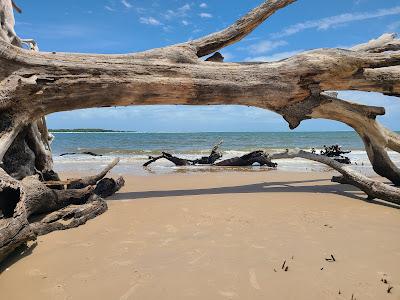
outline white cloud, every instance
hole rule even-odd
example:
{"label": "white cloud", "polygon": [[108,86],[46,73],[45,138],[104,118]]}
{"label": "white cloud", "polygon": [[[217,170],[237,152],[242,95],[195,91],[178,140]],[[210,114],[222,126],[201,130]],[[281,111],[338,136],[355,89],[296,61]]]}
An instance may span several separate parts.
{"label": "white cloud", "polygon": [[305,50],[295,50],[293,51],[289,51],[276,53],[268,56],[249,57],[245,59],[245,61],[250,62],[265,62],[278,61],[292,56],[304,51]]}
{"label": "white cloud", "polygon": [[208,7],[207,3],[204,3],[204,2],[200,4],[199,7],[202,8],[207,8]]}
{"label": "white cloud", "polygon": [[208,13],[201,13],[198,15],[202,18],[212,18],[213,17],[212,14]]}
{"label": "white cloud", "polygon": [[158,26],[159,26],[163,24],[158,20],[152,17],[142,17],[138,20],[140,20],[140,23],[149,25]]}
{"label": "white cloud", "polygon": [[104,6],[105,9],[112,12],[117,11],[115,9],[111,7],[106,5],[107,6]]}
{"label": "white cloud", "polygon": [[277,40],[279,41],[263,41],[249,46],[248,48],[251,54],[260,54],[268,52],[276,48],[287,45],[288,44],[287,42],[282,40]]}
{"label": "white cloud", "polygon": [[190,23],[188,21],[184,20],[182,20],[182,24],[185,26],[188,26]]}
{"label": "white cloud", "polygon": [[167,10],[167,12],[163,14],[163,17],[168,20],[187,17],[187,13],[191,10],[191,8],[190,4],[186,4],[181,7],[175,10]]}
{"label": "white cloud", "polygon": [[280,32],[272,35],[276,38],[278,37],[289,36],[308,29],[314,29],[324,30],[351,22],[359,21],[400,14],[400,6],[386,9],[380,9],[376,11],[371,12],[351,13],[347,13],[312,21],[308,21],[296,24],[289,27]]}
{"label": "white cloud", "polygon": [[130,3],[126,0],[122,0],[121,3],[127,8],[132,8],[133,7],[131,3]]}

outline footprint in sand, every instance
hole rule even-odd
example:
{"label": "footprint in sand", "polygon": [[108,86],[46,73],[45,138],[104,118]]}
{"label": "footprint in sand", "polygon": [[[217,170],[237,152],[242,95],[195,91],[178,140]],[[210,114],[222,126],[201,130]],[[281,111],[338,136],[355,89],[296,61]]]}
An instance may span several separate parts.
{"label": "footprint in sand", "polygon": [[166,239],[160,241],[162,241],[160,245],[162,247],[166,246],[173,241],[177,239],[172,238],[168,238]]}
{"label": "footprint in sand", "polygon": [[198,253],[200,254],[195,258],[188,262],[192,265],[195,264],[199,261],[204,257],[206,256],[206,253],[202,253],[199,251]]}
{"label": "footprint in sand", "polygon": [[219,291],[218,293],[222,296],[227,298],[230,299],[237,298],[238,296],[238,294],[234,292],[230,291]]}
{"label": "footprint in sand", "polygon": [[250,269],[249,272],[249,279],[251,286],[255,289],[260,290],[261,288],[258,282],[255,270],[254,269]]}
{"label": "footprint in sand", "polygon": [[143,273],[143,274],[137,270],[136,270],[133,275],[129,288],[120,296],[119,300],[126,300],[131,299],[135,292],[137,288],[149,281],[153,278],[152,274],[150,273]]}
{"label": "footprint in sand", "polygon": [[178,229],[174,226],[170,224],[169,224],[165,226],[167,231],[167,232],[172,233],[177,233]]}
{"label": "footprint in sand", "polygon": [[43,272],[38,269],[32,269],[27,271],[27,275],[31,277],[41,277],[46,276],[46,273]]}

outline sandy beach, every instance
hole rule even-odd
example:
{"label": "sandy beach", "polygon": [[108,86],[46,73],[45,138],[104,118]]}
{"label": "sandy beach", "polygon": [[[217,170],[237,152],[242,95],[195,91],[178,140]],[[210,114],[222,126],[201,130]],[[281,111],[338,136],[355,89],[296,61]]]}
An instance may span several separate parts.
{"label": "sandy beach", "polygon": [[364,195],[354,188],[330,183],[331,173],[300,173],[271,171],[267,172],[230,172],[141,176],[128,176],[126,186],[108,201],[109,211],[79,228],[42,236],[30,250],[13,257],[2,266],[0,281],[1,299],[14,299],[353,299],[400,299],[400,209],[364,201]]}

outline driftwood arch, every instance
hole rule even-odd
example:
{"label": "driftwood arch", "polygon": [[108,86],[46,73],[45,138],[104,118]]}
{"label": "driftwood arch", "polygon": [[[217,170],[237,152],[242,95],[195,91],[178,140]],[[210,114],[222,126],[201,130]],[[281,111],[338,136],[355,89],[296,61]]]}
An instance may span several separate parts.
{"label": "driftwood arch", "polygon": [[[400,96],[400,40],[393,34],[385,34],[375,40],[347,49],[319,49],[302,53],[278,62],[248,63],[222,63],[220,55],[215,54],[212,59],[204,61],[200,59],[244,38],[276,11],[296,1],[294,0],[268,0],[226,29],[189,42],[143,52],[121,55],[106,55],[47,53],[23,49],[21,44],[28,43],[33,50],[38,49],[33,41],[20,39],[14,30],[13,0],[0,0],[0,160],[2,164],[0,171],[0,201],[10,204],[12,215],[0,220],[0,260],[16,247],[44,232],[65,228],[57,222],[62,218],[71,220],[69,227],[76,226],[105,210],[105,202],[93,193],[94,187],[99,181],[85,181],[75,189],[54,190],[45,186],[42,181],[59,179],[54,172],[44,116],[51,113],[84,108],[114,106],[166,104],[206,105],[237,104],[269,109],[282,115],[292,129],[297,127],[304,119],[321,118],[339,121],[351,126],[363,139],[367,153],[375,171],[395,184],[400,186],[400,170],[389,158],[387,148],[400,152],[400,139],[397,134],[384,127],[375,119],[386,112],[383,107],[366,106],[339,99],[326,91],[339,90],[373,91],[395,96]],[[322,161],[341,171],[344,177],[339,181],[351,182],[360,187],[372,197],[376,197],[400,204],[398,189],[387,185],[382,185],[353,173],[340,165]],[[71,203],[71,198],[84,205],[67,214],[64,207]],[[53,213],[35,224],[31,219],[32,214]],[[282,154],[291,157],[300,156],[318,161],[318,156],[309,157],[302,152]],[[111,182],[112,191],[116,190],[121,181]],[[40,174],[40,179],[34,174]]]}

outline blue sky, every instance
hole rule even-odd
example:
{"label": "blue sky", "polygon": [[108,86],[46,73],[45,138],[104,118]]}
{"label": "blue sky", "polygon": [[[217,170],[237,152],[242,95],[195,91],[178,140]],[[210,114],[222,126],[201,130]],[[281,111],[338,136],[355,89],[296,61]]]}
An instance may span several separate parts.
{"label": "blue sky", "polygon": [[[36,39],[42,51],[97,53],[129,53],[186,41],[224,28],[251,9],[260,4],[262,0],[211,0],[207,1],[161,0],[75,0],[63,1],[45,0],[39,1],[17,0],[18,5],[22,7],[23,13],[16,16],[16,31],[21,37]],[[278,60],[305,50],[327,47],[350,47],[377,37],[386,32],[400,32],[400,0],[338,0],[332,1],[310,0],[299,0],[275,14],[244,40],[221,51],[228,61]],[[146,131],[180,132],[201,131],[289,131],[288,126],[280,116],[264,110],[237,106],[188,107],[184,106],[143,106],[91,109],[52,114],[48,118],[49,128],[101,128]],[[346,99],[366,104],[385,106],[387,112],[386,116],[380,118],[383,124],[395,130],[400,130],[400,99],[374,93],[348,92],[340,94]],[[297,131],[348,130],[347,126],[333,121],[317,120],[303,121]]]}

